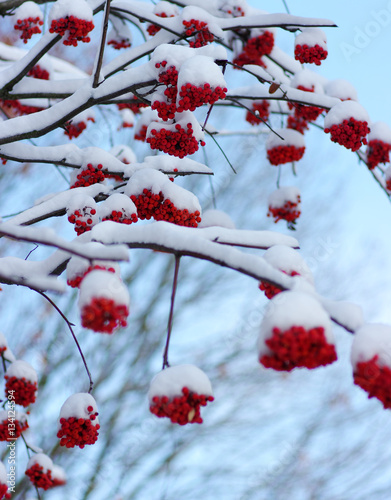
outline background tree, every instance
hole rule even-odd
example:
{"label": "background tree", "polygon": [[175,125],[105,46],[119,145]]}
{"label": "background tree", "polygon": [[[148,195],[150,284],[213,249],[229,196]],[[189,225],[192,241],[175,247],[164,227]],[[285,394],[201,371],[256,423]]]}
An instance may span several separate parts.
{"label": "background tree", "polygon": [[[5,288],[3,310],[14,309],[15,300],[23,304],[25,316],[35,320],[17,324],[18,336],[12,341],[19,358],[29,358],[39,371],[39,396],[29,419],[31,429],[28,441],[33,446],[38,445],[66,469],[69,479],[67,487],[45,493],[48,498],[63,498],[76,493],[81,498],[106,498],[108,494],[133,498],[153,497],[162,498],[176,496],[194,498],[194,490],[207,496],[210,486],[233,498],[284,497],[284,487],[292,489],[299,498],[303,493],[310,498],[328,498],[333,475],[327,470],[324,476],[300,465],[314,456],[321,447],[318,443],[310,443],[314,436],[321,440],[323,425],[326,429],[339,424],[348,404],[343,387],[324,389],[316,406],[311,395],[307,373],[291,373],[288,385],[284,378],[265,370],[250,379],[247,370],[254,371],[255,365],[249,366],[249,357],[254,359],[254,329],[258,328],[263,313],[253,310],[253,304],[263,312],[266,303],[257,289],[257,282],[223,270],[212,276],[210,263],[182,261],[180,269],[171,359],[173,364],[186,362],[199,364],[214,382],[215,396],[225,404],[208,407],[208,425],[178,428],[149,416],[145,397],[151,376],[159,369],[165,338],[163,325],[167,322],[174,260],[165,254],[153,254],[144,250],[131,251],[131,262],[122,268],[123,280],[129,284],[135,306],[128,329],[117,332],[114,337],[94,335],[77,329],[86,359],[94,380],[94,396],[99,403],[102,427],[98,441],[92,448],[79,451],[61,449],[55,436],[59,407],[70,393],[87,390],[88,386],[80,359],[75,356],[66,326],[60,315],[53,316],[51,305],[42,306],[43,299],[38,295],[33,299],[31,290]],[[117,117],[116,105],[108,104],[114,96],[128,101],[129,83],[121,73],[119,93],[99,102],[104,105],[97,109],[94,118],[99,131],[95,132],[91,122],[86,121],[88,128],[78,139],[81,150],[58,147],[64,142],[63,131],[53,129],[70,121],[77,110],[71,111],[68,104],[61,107],[61,101],[52,106],[50,119],[53,130],[50,134],[43,133],[38,147],[23,149],[23,144],[15,139],[38,137],[42,114],[34,113],[29,121],[12,118],[10,99],[33,98],[64,99],[80,86],[70,80],[44,83],[21,79],[19,92],[4,84],[3,107],[7,123],[3,128],[5,136],[0,152],[13,168],[3,175],[4,197],[4,213],[21,210],[49,192],[68,188],[68,170],[96,158],[104,163],[104,172],[122,176],[114,186],[120,188],[130,171],[100,151],[82,149],[89,145],[99,145],[107,141],[107,148],[122,142],[129,130],[116,131],[122,120]],[[248,187],[267,184],[270,188],[262,190],[262,197],[268,196],[276,179],[276,170],[265,162],[265,168],[251,168],[259,159],[259,150],[254,149],[254,135],[258,145],[267,128],[260,124],[256,132],[248,126],[248,136],[241,136],[240,147],[230,148],[231,134],[217,139],[239,174],[234,176],[213,140],[207,137],[207,162],[200,153],[195,158],[216,170],[213,191],[205,175],[198,180],[185,179],[186,187],[197,194],[204,209],[215,202],[235,218],[238,227],[265,228],[266,218],[261,219],[257,191]],[[259,415],[271,422],[275,421],[275,410],[282,426],[295,439],[281,440],[279,430],[272,426],[270,442],[278,443],[277,450],[271,446],[265,433],[244,447],[239,456],[242,465],[230,481],[228,475],[233,462],[222,461],[220,456],[228,450],[216,444],[231,433],[229,425],[236,424],[242,437],[241,445],[250,439],[243,431],[252,422],[259,425]],[[236,132],[238,121],[242,122],[247,109],[239,109],[243,103],[254,99],[248,89],[240,93],[232,91],[232,97],[214,105],[208,123],[219,129],[222,125]],[[322,267],[327,274],[327,264],[334,264],[340,248],[340,241],[321,239],[316,241],[307,253],[312,267]],[[294,425],[296,432],[280,415],[292,414],[291,384],[302,384],[305,376],[306,391],[313,407],[309,404],[299,405],[306,410],[296,417],[300,425]],[[241,302],[247,313],[242,325],[223,335],[208,331],[212,314],[225,319],[223,327],[225,331],[239,318],[226,312],[232,304]],[[39,244],[48,235],[36,229],[33,234],[17,234],[18,245],[3,239],[3,250],[23,259],[35,246],[20,243],[26,236]],[[12,220],[15,224],[64,214],[64,206],[57,205],[37,217],[37,208],[23,212]],[[53,297],[62,311],[76,323],[77,313],[76,296],[69,293],[63,298]],[[333,453],[333,467],[338,468],[338,459],[346,462],[346,457],[354,457],[354,449],[362,451],[364,443],[352,439],[346,453]],[[73,234],[65,218],[47,219],[57,233],[71,240]],[[283,106],[296,100],[284,95],[286,89],[269,94],[269,81],[256,90],[265,89],[255,97],[281,97]],[[133,3],[118,6],[117,14],[127,9],[144,21],[152,9],[140,11],[142,4]],[[334,379],[330,370],[338,371],[333,365],[310,378],[315,387]],[[9,80],[26,70],[26,62],[11,65],[4,72]],[[38,279],[32,271],[25,273],[19,270],[4,282],[19,283],[22,278]],[[269,389],[271,396],[254,402],[253,394],[261,385],[262,389]],[[48,252],[41,245],[29,258],[38,261],[47,258]],[[18,485],[16,498],[24,498],[31,486],[26,481]],[[171,161],[163,162],[160,154],[158,168],[175,176]],[[11,159],[21,163],[19,197],[15,197],[15,174],[19,169],[18,163],[10,163]],[[269,123],[275,130],[281,126],[281,109],[277,108],[276,117],[272,116]],[[93,194],[101,206],[107,191],[101,184]],[[324,275],[317,291],[330,296],[328,280]],[[28,283],[29,287],[41,290],[57,285],[33,281]],[[288,281],[277,271],[273,283],[288,288]],[[12,314],[7,314],[3,331],[14,331]],[[350,485],[344,490],[335,478],[339,496],[349,498]],[[379,417],[371,409],[363,420],[367,425]],[[333,298],[348,298],[350,293],[333,290]],[[259,453],[254,468],[249,468],[249,457],[253,456],[255,450]],[[299,102],[314,104],[308,96],[299,91]],[[140,164],[148,149],[135,148]],[[97,52],[100,46],[98,37],[92,40],[92,55]],[[87,455],[90,465],[80,469],[77,457],[84,460]],[[215,285],[224,280],[224,301]],[[21,53],[9,52],[5,60],[19,59]],[[19,443],[20,471],[26,463]],[[60,56],[64,49],[57,36],[56,54]],[[308,238],[316,236],[313,225],[307,225]],[[52,42],[40,40],[43,54]],[[49,234],[49,239],[54,246],[65,245]],[[63,72],[73,71],[78,76],[77,69],[62,65]],[[325,96],[316,96],[316,104],[324,105]],[[327,142],[317,129],[316,141]],[[65,110],[61,119],[54,113],[55,109]],[[377,167],[378,180],[385,181],[381,170]],[[226,446],[231,450],[238,445],[230,440]],[[83,67],[87,71],[100,76],[92,67]],[[290,177],[286,167],[281,182]],[[293,480],[299,472],[304,477],[302,481]],[[43,183],[41,171],[44,167],[47,179]],[[84,243],[91,231],[79,237]],[[47,162],[57,164],[56,170],[48,167]],[[4,273],[11,261],[4,259]],[[328,419],[320,421],[327,407]],[[41,149],[48,144],[57,146],[52,149]],[[301,242],[306,229],[299,229]],[[187,473],[183,468],[184,462],[190,465]],[[68,133],[80,131],[68,126]],[[151,80],[143,79],[150,87],[154,85]],[[114,57],[108,48],[108,61]],[[154,276],[149,283],[144,276]],[[182,479],[174,481],[179,471]],[[133,47],[137,47],[139,40],[135,38]],[[349,371],[346,361],[342,370]],[[200,116],[205,120],[206,108]],[[295,112],[287,107],[284,113]],[[216,470],[215,462],[223,464]],[[382,486],[376,485],[380,496]],[[4,2],[5,8],[15,7]],[[97,26],[103,19],[96,17]],[[115,1],[110,10],[115,13]],[[20,107],[14,112],[27,111]],[[269,450],[261,455],[259,449]],[[8,225],[3,231],[14,229]],[[260,467],[267,472],[260,475]],[[107,62],[109,69],[115,63]],[[31,166],[31,160],[40,160]],[[152,242],[151,248],[160,247]],[[126,57],[120,56],[121,64]],[[28,90],[23,89],[23,80]],[[338,204],[333,209],[338,213]]]}

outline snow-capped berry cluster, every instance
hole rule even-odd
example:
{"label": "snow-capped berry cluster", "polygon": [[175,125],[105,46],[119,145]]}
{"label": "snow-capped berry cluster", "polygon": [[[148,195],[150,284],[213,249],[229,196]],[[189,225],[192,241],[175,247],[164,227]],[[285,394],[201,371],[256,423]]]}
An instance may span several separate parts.
{"label": "snow-capped berry cluster", "polygon": [[95,224],[99,222],[99,216],[97,212],[97,205],[95,201],[92,197],[81,194],[78,194],[69,201],[67,208],[68,221],[75,225],[75,230],[78,235],[90,230]]}
{"label": "snow-capped berry cluster", "polygon": [[[320,115],[323,111],[323,109],[315,106],[311,106],[297,103],[288,103],[289,109],[294,109],[294,116],[298,119],[300,119],[306,122],[311,122],[316,120]],[[296,89],[308,92],[315,92],[314,87],[310,88],[306,87],[302,85],[298,85]]]}
{"label": "snow-capped berry cluster", "polygon": [[242,52],[235,57],[233,61],[235,65],[241,66],[248,64],[252,64],[260,66],[265,67],[265,63],[262,61],[262,57],[271,53],[273,49],[274,45],[274,32],[267,30],[263,30],[259,35],[253,36],[249,38],[243,47]]}
{"label": "snow-capped berry cluster", "polygon": [[332,141],[344,146],[354,152],[358,150],[363,144],[367,144],[367,136],[370,131],[368,124],[370,120],[366,110],[360,105],[353,101],[344,101],[334,106],[327,114],[324,122],[325,126],[324,131],[330,134]]}
{"label": "snow-capped berry cluster", "polygon": [[135,173],[130,179],[125,189],[125,193],[129,196],[137,208],[138,217],[142,220],[153,218],[158,221],[166,221],[177,225],[191,227],[197,227],[199,222],[201,222],[201,209],[197,198],[190,192],[181,187],[174,184],[161,172],[150,169],[144,169]]}
{"label": "snow-capped berry cluster", "polygon": [[130,198],[124,194],[114,193],[99,205],[99,214],[102,221],[110,220],[116,222],[129,225],[138,221],[138,219],[136,206]]}
{"label": "snow-capped berry cluster", "polygon": [[50,76],[49,72],[44,68],[37,64],[31,68],[27,75],[28,76],[38,79],[49,80]]}
{"label": "snow-capped berry cluster", "polygon": [[257,125],[268,120],[269,114],[270,103],[266,100],[256,101],[252,103],[252,112],[247,111],[245,120],[252,125]]}
{"label": "snow-capped berry cluster", "polygon": [[37,378],[37,374],[33,367],[28,363],[22,360],[15,360],[8,368],[5,374],[5,378],[6,382],[5,387],[5,393],[7,398],[9,393],[13,395],[13,401],[17,404],[26,407],[32,404],[36,401],[38,379]]}
{"label": "snow-capped berry cluster", "polygon": [[87,110],[89,111],[83,112],[76,116],[70,121],[65,123],[64,128],[64,132],[70,139],[77,138],[87,127],[87,122],[90,121],[95,124],[95,117],[91,114],[91,110]]}
{"label": "snow-capped berry cluster", "polygon": [[103,165],[99,163],[96,167],[89,162],[86,167],[82,167],[76,171],[76,175],[73,175],[73,179],[71,180],[71,184],[70,188],[86,187],[94,184],[104,182],[105,176],[102,171]]}
{"label": "snow-capped berry cluster", "polygon": [[39,7],[34,1],[28,1],[21,4],[15,12],[14,16],[15,20],[14,29],[22,32],[20,37],[25,44],[34,34],[39,34],[42,32],[40,28],[43,24],[43,15]]}
{"label": "snow-capped berry cluster", "polygon": [[331,322],[327,314],[317,300],[307,293],[287,291],[280,294],[271,300],[261,325],[261,329],[258,340],[259,362],[267,368],[272,368],[279,371],[290,371],[296,367],[304,367],[311,369],[330,364],[337,359],[331,327]]}
{"label": "snow-capped berry cluster", "polygon": [[391,129],[385,122],[376,122],[371,125],[371,131],[368,137],[368,145],[366,153],[368,168],[372,170],[381,163],[385,164],[390,162],[389,154],[391,150]]}
{"label": "snow-capped berry cluster", "polygon": [[4,410],[0,410],[0,441],[13,441],[17,439],[21,436],[23,432],[29,428],[28,422],[25,414],[16,411],[13,422],[10,422],[8,412]]}
{"label": "snow-capped berry cluster", "polygon": [[150,412],[160,418],[165,417],[169,418],[172,422],[181,425],[185,425],[191,423],[203,423],[200,413],[201,407],[214,400],[212,393],[212,388],[209,380],[205,373],[193,365],[179,365],[164,369],[158,374],[152,380],[148,395],[150,404]]}
{"label": "snow-capped berry cluster", "polygon": [[[99,265],[95,264],[91,266],[86,267],[88,268],[80,274],[78,275],[73,275],[73,278],[68,278],[67,281],[68,286],[72,287],[73,288],[79,288],[82,281],[85,276],[90,272],[94,270],[103,270],[114,273],[116,272],[114,267],[106,267],[103,265]],[[68,266],[67,266],[67,272],[68,270]]]}
{"label": "snow-capped berry cluster", "polygon": [[78,42],[88,43],[91,39],[87,35],[94,29],[94,25],[92,21],[81,19],[71,15],[64,18],[57,19],[53,19],[49,31],[51,33],[56,33],[63,37],[66,33],[68,37],[63,40],[63,44],[67,46],[77,46]]}
{"label": "snow-capped berry cluster", "polygon": [[189,42],[189,46],[193,48],[198,48],[206,45],[214,41],[214,35],[208,30],[208,25],[205,21],[201,21],[196,19],[191,19],[189,20],[184,20],[182,21],[185,28],[185,33],[186,37],[190,37],[194,34],[194,39]]}
{"label": "snow-capped berry cluster", "polygon": [[368,398],[374,397],[381,401],[385,409],[391,408],[391,329],[389,325],[379,324],[365,324],[355,332],[352,347],[351,356],[351,360],[353,368],[354,383],[364,389],[368,394]]}
{"label": "snow-capped berry cluster", "polygon": [[213,89],[209,83],[204,83],[203,86],[197,86],[190,83],[185,83],[187,84],[182,86],[179,92],[179,98],[177,107],[177,111],[180,112],[187,110],[193,111],[204,104],[213,104],[220,99],[225,99],[227,90],[227,87],[222,88],[218,86]]}
{"label": "snow-capped berry cluster", "polygon": [[305,150],[305,145],[303,136],[298,131],[290,129],[279,129],[274,133],[270,133],[266,142],[267,157],[272,165],[278,165],[296,161],[298,161],[303,157]]}
{"label": "snow-capped berry cluster", "polygon": [[51,459],[46,455],[42,453],[36,453],[28,462],[27,467],[25,471],[25,475],[27,475],[31,483],[38,488],[42,488],[45,491],[53,487],[53,482],[52,473],[53,463]]}
{"label": "snow-capped berry cluster", "polygon": [[125,327],[127,324],[127,318],[129,314],[129,297],[128,290],[116,274],[102,270],[92,270],[83,279],[80,285],[79,307],[81,312],[81,318],[82,326],[97,332],[111,334],[120,327]]}
{"label": "snow-capped berry cluster", "polygon": [[303,63],[313,63],[316,65],[320,65],[322,60],[326,59],[328,54],[327,47],[327,39],[325,33],[320,28],[306,28],[295,38],[295,59]]}
{"label": "snow-capped berry cluster", "polygon": [[[167,128],[154,126],[148,128],[146,142],[150,145],[151,149],[156,149],[169,154],[183,159],[185,156],[194,154],[199,148],[197,139],[193,136],[193,125],[189,121],[184,129],[180,123],[166,125]],[[205,142],[201,140],[200,142],[203,147]]]}
{"label": "snow-capped berry cluster", "polygon": [[[176,6],[166,1],[159,1],[155,6],[153,10],[154,15],[161,18],[169,18],[177,16],[179,12]],[[154,23],[148,25],[147,30],[150,36],[153,36],[162,29]]]}
{"label": "snow-capped berry cluster", "polygon": [[300,205],[301,201],[300,192],[295,186],[286,186],[278,189],[271,193],[268,200],[268,216],[274,217],[274,222],[276,223],[280,220],[287,220],[289,228],[293,229],[295,223],[301,214]]}
{"label": "snow-capped berry cluster", "polygon": [[245,1],[241,0],[229,0],[225,2],[219,7],[219,10],[227,17],[234,17],[232,18],[240,17],[244,17],[246,14],[247,9],[247,5]]}
{"label": "snow-capped berry cluster", "polygon": [[97,441],[100,427],[98,417],[98,413],[96,403],[94,399],[90,394],[82,393],[78,393],[69,397],[65,402],[60,410],[59,425],[57,436],[60,440],[60,445],[69,448],[77,446],[83,449],[85,445],[92,445]]}

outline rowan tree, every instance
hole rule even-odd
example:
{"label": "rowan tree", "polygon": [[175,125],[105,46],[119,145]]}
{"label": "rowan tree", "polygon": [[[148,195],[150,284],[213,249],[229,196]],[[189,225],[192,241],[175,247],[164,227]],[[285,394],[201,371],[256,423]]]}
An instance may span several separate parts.
{"label": "rowan tree", "polygon": [[[300,244],[293,231],[300,222],[302,197],[297,186],[285,183],[290,169],[296,176],[296,166],[306,154],[306,132],[315,127],[321,141],[332,141],[352,151],[387,197],[391,191],[390,149],[391,129],[383,122],[372,123],[350,82],[324,79],[317,69],[328,56],[327,38],[337,26],[332,20],[264,12],[240,0],[142,2],[66,0],[31,2],[8,0],[0,3],[2,22],[8,29],[1,42],[0,151],[4,173],[22,181],[14,187],[16,202],[11,204],[0,230],[4,247],[13,254],[0,258],[0,278],[5,296],[12,285],[23,287],[56,313],[37,337],[46,354],[37,371],[19,353],[17,360],[7,344],[8,331],[1,340],[5,397],[0,427],[3,441],[24,441],[29,459],[24,465],[27,478],[15,487],[0,474],[1,494],[23,498],[31,483],[40,499],[66,484],[66,473],[52,461],[58,457],[66,470],[77,448],[93,457],[95,469],[79,498],[98,498],[99,477],[114,474],[113,467],[105,468],[128,416],[135,400],[132,392],[143,390],[154,418],[167,418],[171,425],[195,428],[207,419],[209,407],[219,405],[202,360],[170,363],[169,348],[175,329],[176,296],[185,273],[179,273],[188,257],[232,270],[256,282],[256,292],[269,298],[259,329],[256,356],[266,371],[288,372],[331,365],[339,358],[333,329],[337,325],[354,337],[351,357],[353,382],[390,409],[391,325],[366,323],[359,305],[331,300],[315,289],[312,272],[299,253]],[[236,229],[231,213],[204,209],[217,204],[219,194],[211,179],[208,196],[195,196],[200,184],[223,168],[231,168],[238,194],[232,212],[249,190],[269,197],[263,216],[276,222],[276,231]],[[243,149],[229,155],[219,141],[242,134],[265,145],[260,169],[277,180],[275,189],[268,193],[243,175],[251,156]],[[208,278],[201,263],[196,277],[187,272],[185,305],[200,297]],[[165,310],[167,326],[164,338],[153,313],[160,291],[171,280],[171,300]],[[31,180],[44,188],[33,204],[23,200],[25,170],[32,169]],[[137,495],[141,486],[128,483],[124,468],[117,474],[115,494]],[[56,392],[50,369],[58,365],[67,386],[47,405],[49,395]],[[45,420],[55,436],[41,437],[29,421]],[[291,53],[284,52],[276,43],[279,30],[292,37]],[[165,455],[168,464],[189,441],[181,438],[173,451],[168,440]],[[75,344],[74,354],[60,353],[66,329]],[[113,378],[105,375],[125,367],[118,360],[129,360],[129,372]],[[138,294],[146,295],[143,309],[131,311]],[[156,371],[156,352],[161,349],[161,369],[149,381],[145,377]],[[100,412],[100,400],[118,403]],[[55,168],[54,186],[43,181]],[[33,255],[25,248],[33,242],[40,249]],[[74,475],[68,479],[72,491],[78,482]],[[133,149],[119,139],[132,137]],[[81,347],[80,331],[89,330]],[[25,346],[24,356],[30,359],[29,346]],[[153,442],[147,452],[153,461]],[[138,465],[134,456],[126,466]],[[76,355],[79,368],[71,370]],[[137,269],[127,262],[135,257]],[[31,318],[33,324],[46,320]],[[217,367],[226,363],[219,357]]]}

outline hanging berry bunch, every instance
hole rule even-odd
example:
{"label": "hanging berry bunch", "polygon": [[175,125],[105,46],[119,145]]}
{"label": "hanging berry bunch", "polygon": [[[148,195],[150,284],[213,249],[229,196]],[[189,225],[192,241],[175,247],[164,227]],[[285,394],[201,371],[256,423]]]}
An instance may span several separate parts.
{"label": "hanging berry bunch", "polygon": [[128,225],[136,223],[138,219],[136,206],[130,198],[124,194],[116,193],[111,195],[103,202],[99,206],[99,214],[102,221],[109,220]]}
{"label": "hanging berry bunch", "polygon": [[296,367],[315,368],[333,363],[337,358],[333,338],[331,322],[328,315],[317,300],[309,294],[299,292],[287,291],[280,294],[276,297],[271,299],[261,325],[258,341],[258,353],[260,363],[267,368],[272,368],[279,371],[290,371]]}
{"label": "hanging berry bunch", "polygon": [[306,28],[295,38],[295,59],[303,63],[313,63],[319,66],[322,61],[326,59],[328,54],[327,47],[327,37],[323,30],[316,28]]}
{"label": "hanging berry bunch", "polygon": [[330,109],[325,118],[324,125],[324,133],[330,133],[332,142],[335,142],[353,151],[357,151],[363,144],[367,144],[367,136],[370,131],[368,124],[370,120],[366,110],[359,104],[353,101],[343,101]]}
{"label": "hanging berry bunch", "polygon": [[50,11],[49,15],[50,33],[56,33],[63,37],[63,44],[67,46],[77,46],[79,41],[86,43],[90,42],[90,37],[87,35],[94,29],[93,18],[93,13],[91,8],[85,0],[79,0],[76,2],[69,2],[69,0],[57,0]]}
{"label": "hanging berry bunch", "polygon": [[155,376],[151,383],[148,395],[150,404],[150,412],[160,418],[165,417],[170,419],[172,423],[177,423],[183,425],[203,422],[200,413],[201,407],[214,400],[212,393],[212,389],[211,384],[206,374],[194,365],[179,365],[177,366],[169,367],[163,370]]}
{"label": "hanging berry bunch", "polygon": [[368,168],[372,170],[379,164],[385,164],[390,162],[389,154],[391,150],[391,129],[385,122],[377,122],[371,125],[371,130],[368,136],[368,145],[366,155]]}
{"label": "hanging berry bunch", "polygon": [[286,220],[288,223],[288,228],[294,229],[295,224],[301,213],[301,209],[300,205],[301,201],[300,192],[295,186],[286,186],[278,189],[271,193],[268,200],[268,205],[269,211],[267,215],[273,217],[276,224],[280,220]]}
{"label": "hanging berry bunch", "polygon": [[81,135],[81,134],[87,127],[87,122],[90,121],[95,124],[95,118],[92,110],[88,110],[81,113],[76,116],[70,121],[66,122],[64,126],[64,133],[71,139],[76,138]]}
{"label": "hanging berry bunch", "polygon": [[266,100],[262,100],[260,101],[256,101],[252,102],[252,112],[247,111],[245,120],[252,125],[258,125],[265,122],[269,118],[270,103]]}
{"label": "hanging berry bunch", "polygon": [[274,133],[270,133],[266,142],[267,157],[272,165],[279,165],[296,161],[298,161],[303,157],[305,150],[304,136],[295,130],[289,129],[279,129]]}
{"label": "hanging berry bunch", "polygon": [[[161,18],[170,18],[179,15],[179,11],[175,5],[169,2],[165,1],[159,1],[154,7],[153,14]],[[160,31],[161,28],[155,24],[148,24],[147,31],[150,36],[153,36]]]}
{"label": "hanging berry bunch", "polygon": [[17,404],[26,407],[32,404],[36,401],[38,379],[37,374],[33,367],[28,363],[22,360],[15,360],[8,368],[5,374],[6,385],[5,386],[5,393],[7,398],[9,393],[12,393],[15,404]]}
{"label": "hanging berry bunch", "polygon": [[39,7],[34,1],[28,1],[21,4],[16,10],[14,16],[15,22],[14,29],[21,32],[20,37],[25,45],[31,37],[35,34],[39,34],[42,32],[40,28],[43,24],[43,15]]}
{"label": "hanging berry bunch", "polygon": [[26,467],[25,474],[29,479],[32,484],[38,488],[42,488],[45,491],[53,487],[52,471],[53,467],[53,463],[51,459],[46,455],[42,453],[37,453],[30,458]]}
{"label": "hanging berry bunch", "polygon": [[75,230],[78,235],[82,234],[87,231],[90,231],[95,224],[99,222],[99,216],[97,212],[97,205],[94,199],[88,195],[78,194],[71,198],[67,207],[67,214],[69,222],[75,225]]}
{"label": "hanging berry bunch", "polygon": [[85,167],[80,167],[80,169],[72,173],[70,189],[81,187],[86,187],[97,183],[101,183],[105,181],[105,176],[102,171],[103,165],[99,164],[95,166],[89,162]]}
{"label": "hanging berry bunch", "polygon": [[84,393],[77,393],[70,396],[61,407],[59,419],[59,429],[56,436],[60,439],[60,445],[68,448],[72,448],[76,446],[83,448],[87,445],[92,445],[97,441],[100,427],[99,423],[97,407],[95,400],[90,394]]}
{"label": "hanging berry bunch", "polygon": [[232,62],[238,66],[242,66],[249,64],[257,65],[265,68],[266,66],[262,58],[265,56],[270,55],[274,46],[274,31],[271,30],[254,29],[250,31],[246,41],[244,44],[242,52],[236,55]]}
{"label": "hanging berry bunch", "polygon": [[25,430],[27,430],[29,427],[27,420],[27,416],[23,413],[17,411],[15,412],[14,421],[12,422],[9,421],[9,416],[8,411],[2,410],[0,412],[0,441],[13,441],[19,438]]}

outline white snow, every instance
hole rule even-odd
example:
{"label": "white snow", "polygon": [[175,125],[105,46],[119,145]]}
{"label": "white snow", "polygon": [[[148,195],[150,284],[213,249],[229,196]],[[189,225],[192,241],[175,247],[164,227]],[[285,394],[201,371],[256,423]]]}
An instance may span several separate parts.
{"label": "white snow", "polygon": [[125,125],[125,124],[129,127],[130,127],[134,126],[135,120],[135,115],[131,109],[125,108],[121,110],[120,109],[120,113],[123,124]]}
{"label": "white snow", "polygon": [[368,135],[368,142],[372,140],[379,140],[385,142],[383,143],[391,144],[391,129],[390,127],[387,123],[380,121],[371,124],[371,130],[369,134]]}
{"label": "white snow", "polygon": [[180,68],[178,78],[178,89],[180,90],[182,86],[186,85],[187,82],[197,86],[203,86],[204,83],[209,83],[213,90],[217,87],[228,88],[220,67],[214,62],[213,58],[201,55],[197,55],[192,57],[183,63]]}
{"label": "white snow", "polygon": [[322,78],[319,74],[312,71],[308,69],[303,69],[303,70],[296,72],[291,81],[291,86],[294,88],[298,88],[300,85],[306,88],[311,89],[317,94],[324,94],[324,91],[322,83]]}
{"label": "white snow", "polygon": [[228,214],[220,210],[214,209],[210,209],[203,212],[202,219],[201,223],[199,223],[198,228],[203,228],[217,226],[229,229],[235,229],[235,225],[234,223]]}
{"label": "white snow", "polygon": [[[72,280],[79,276],[83,276],[89,267],[96,265],[102,266],[108,268],[113,268],[118,275],[120,270],[118,263],[114,261],[106,260],[95,259],[91,261],[87,259],[75,256],[68,261],[66,272],[67,280]],[[88,248],[93,249],[98,253],[100,251],[104,251],[106,247],[100,243],[96,242],[90,242],[88,243],[84,243],[83,246]]]}
{"label": "white snow", "polygon": [[88,21],[93,21],[93,12],[91,8],[88,3],[84,0],[57,0],[53,5],[49,13],[49,25],[51,24],[52,20],[56,20],[67,17],[71,16]]}
{"label": "white snow", "polygon": [[224,36],[222,31],[217,21],[219,21],[212,16],[205,10],[198,7],[192,6],[187,6],[182,10],[181,15],[182,20],[186,21],[190,21],[194,19],[207,23],[207,27],[210,32],[217,38],[221,38]]}
{"label": "white snow", "polygon": [[[277,133],[270,132],[267,139],[265,146],[266,150],[272,149],[279,146],[294,146],[297,148],[305,147],[304,136],[296,130],[288,129],[276,129],[275,132]],[[281,135],[282,139],[279,137]]]}
{"label": "white snow", "polygon": [[102,219],[110,215],[114,211],[121,211],[123,216],[130,219],[132,214],[137,214],[137,209],[132,200],[127,195],[119,193],[112,194],[105,200],[99,205],[99,214]]}
{"label": "white snow", "polygon": [[368,114],[364,107],[363,107],[358,103],[354,101],[344,101],[332,107],[325,117],[324,124],[325,128],[329,128],[333,125],[341,124],[344,120],[348,120],[351,118],[361,121],[370,123],[370,119]]}
{"label": "white snow", "polygon": [[342,79],[336,79],[330,81],[324,85],[325,94],[331,97],[335,97],[341,99],[342,101],[349,100],[358,101],[358,97],[357,92],[355,88],[351,83],[346,80]]}
{"label": "white snow", "polygon": [[270,354],[270,350],[264,342],[273,335],[273,328],[277,328],[284,332],[294,326],[301,326],[308,330],[317,327],[323,327],[325,331],[325,337],[328,343],[332,344],[334,340],[332,329],[332,324],[328,314],[319,302],[311,295],[306,293],[295,291],[286,291],[280,293],[271,299],[267,305],[260,329],[258,340],[258,353],[260,356],[264,354]]}
{"label": "white snow", "polygon": [[156,16],[157,15],[164,13],[168,17],[172,17],[178,15],[179,13],[178,7],[176,5],[164,0],[162,0],[157,3],[154,7],[153,12]]}
{"label": "white snow", "polygon": [[311,271],[305,261],[297,251],[290,247],[283,245],[275,245],[270,248],[264,253],[263,258],[271,265],[276,268],[289,274],[289,275],[294,271],[298,273],[302,277],[312,284],[315,282]]}
{"label": "white snow", "polygon": [[[19,411],[15,411],[15,415],[13,415],[16,421],[20,422],[23,426],[27,421],[27,415],[24,413]],[[8,423],[9,419],[9,412],[5,410],[0,410],[0,424],[6,422],[4,423]]]}
{"label": "white snow", "polygon": [[327,50],[327,38],[325,33],[322,29],[318,28],[304,28],[301,33],[296,36],[295,41],[295,45],[303,45],[301,46],[307,45],[310,47],[315,47],[313,46],[318,45],[325,50]]}
{"label": "white snow", "polygon": [[47,455],[43,453],[37,453],[32,456],[29,460],[27,464],[26,470],[31,469],[29,468],[36,464],[40,465],[43,469],[42,473],[46,473],[53,470],[53,462],[51,458]]}
{"label": "white snow", "polygon": [[[60,413],[59,420],[62,418],[67,419],[71,417],[82,418],[88,420],[90,419],[90,414],[98,412],[96,402],[92,395],[85,393],[75,393],[68,398],[64,403],[61,408]],[[92,425],[96,426],[99,422],[98,418],[91,421]],[[90,413],[87,408],[91,406],[94,409]]]}
{"label": "white snow", "polygon": [[357,363],[371,360],[374,356],[378,355],[378,364],[381,366],[386,366],[391,368],[391,326],[386,324],[376,323],[371,324],[365,324],[355,332],[351,353],[351,361],[354,369],[356,367]]}
{"label": "white snow", "polygon": [[27,1],[27,2],[22,3],[15,11],[14,15],[15,19],[19,19],[21,20],[30,18],[37,18],[37,17],[41,20],[43,20],[43,14],[40,8],[35,2],[31,1]]}
{"label": "white snow", "polygon": [[149,189],[152,193],[157,194],[162,193],[165,199],[170,199],[179,210],[187,209],[192,213],[198,210],[201,214],[201,207],[197,198],[193,193],[170,181],[166,175],[156,170],[145,168],[134,173],[128,182],[124,191],[127,196],[142,194],[143,189]]}
{"label": "white snow", "polygon": [[[298,188],[294,186],[285,186],[280,188],[279,188],[271,193],[268,198],[268,205],[272,207],[283,207],[288,200],[293,203],[297,203],[300,196],[300,192]],[[300,208],[300,202],[297,207]]]}
{"label": "white snow", "polygon": [[182,388],[187,387],[190,391],[201,395],[212,396],[212,387],[210,381],[205,373],[196,366],[188,364],[172,366],[161,371],[152,379],[148,393],[149,402],[152,403],[153,397],[158,396],[158,397],[165,396],[172,398],[182,395]]}
{"label": "white snow", "polygon": [[67,478],[65,470],[61,467],[55,464],[53,464],[52,471],[52,479],[63,482],[64,483],[66,482]]}
{"label": "white snow", "polygon": [[[118,305],[124,305],[129,308],[130,299],[128,290],[118,276],[111,272],[102,270],[92,270],[82,281],[80,287],[80,292],[78,304],[81,310],[86,305],[90,304],[93,298],[104,298],[111,299]],[[118,226],[119,224],[113,223]]]}
{"label": "white snow", "polygon": [[23,360],[16,360],[9,366],[6,372],[6,375],[11,378],[11,377],[15,377],[19,379],[25,378],[28,382],[29,381],[33,383],[38,382],[38,377],[36,372],[34,368],[30,364]]}
{"label": "white snow", "polygon": [[111,148],[110,153],[122,162],[127,163],[136,163],[137,159],[135,154],[132,149],[128,146],[123,144],[117,144]]}

